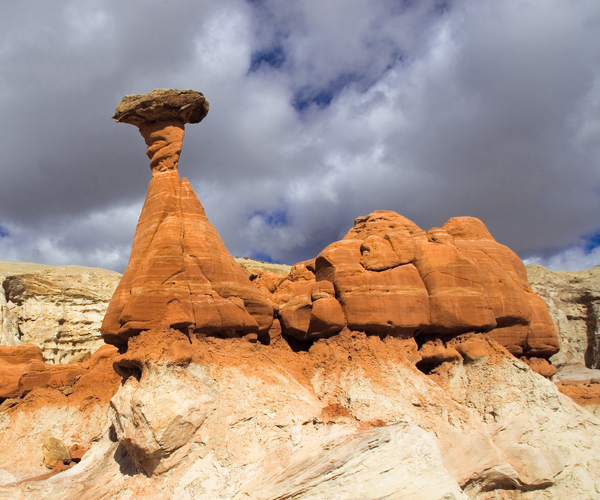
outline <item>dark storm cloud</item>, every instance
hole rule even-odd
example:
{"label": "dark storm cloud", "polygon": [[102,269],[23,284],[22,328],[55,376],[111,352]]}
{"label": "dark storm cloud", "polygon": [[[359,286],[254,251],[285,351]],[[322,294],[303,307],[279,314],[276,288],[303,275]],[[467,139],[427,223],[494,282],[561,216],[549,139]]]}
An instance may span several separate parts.
{"label": "dark storm cloud", "polygon": [[5,7],[0,27],[0,259],[95,265],[123,270],[149,176],[143,141],[134,127],[115,123],[109,118],[122,96],[163,87],[196,89],[205,93],[212,108],[203,124],[187,127],[180,170],[191,182],[232,254],[269,257],[289,263],[313,257],[324,246],[345,234],[355,217],[379,208],[398,211],[427,229],[459,214],[482,217],[496,238],[530,259],[557,267],[584,267],[600,263],[593,236],[600,233],[600,25],[600,5],[594,1],[437,1],[347,0],[286,2],[226,0],[218,2],[96,1],[52,3],[27,1]]}

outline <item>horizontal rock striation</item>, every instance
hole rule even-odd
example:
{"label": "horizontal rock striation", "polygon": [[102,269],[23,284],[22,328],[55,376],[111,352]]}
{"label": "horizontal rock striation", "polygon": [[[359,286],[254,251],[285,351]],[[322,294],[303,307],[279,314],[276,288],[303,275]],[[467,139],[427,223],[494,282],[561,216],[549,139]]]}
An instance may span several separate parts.
{"label": "horizontal rock striation", "polygon": [[101,269],[78,266],[62,266],[56,267],[16,262],[0,261],[0,345],[35,344],[41,348],[44,360],[48,363],[67,363],[85,358],[104,344],[100,332],[100,327],[109,302],[121,277],[119,273]]}
{"label": "horizontal rock striation", "polygon": [[545,302],[556,327],[561,343],[561,350],[551,358],[553,363],[557,365],[572,363],[578,364],[594,369],[600,368],[600,265],[585,271],[551,271],[537,265],[528,265],[527,270],[528,278],[533,289]]}

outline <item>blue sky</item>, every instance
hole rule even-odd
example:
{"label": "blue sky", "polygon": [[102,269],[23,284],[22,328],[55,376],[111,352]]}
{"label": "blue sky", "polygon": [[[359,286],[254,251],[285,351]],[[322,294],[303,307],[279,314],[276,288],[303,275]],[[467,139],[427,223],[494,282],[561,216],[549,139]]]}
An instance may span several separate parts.
{"label": "blue sky", "polygon": [[280,2],[275,0],[161,1],[72,0],[55,4],[27,0],[4,7],[0,29],[0,259],[58,264],[79,264],[124,270],[149,177],[143,141],[134,127],[114,123],[110,118],[122,96],[162,88],[190,88],[203,92],[211,103],[210,114],[200,125],[187,126],[179,172],[189,179],[231,253],[291,263],[314,257],[325,246],[343,236],[357,217],[378,209],[395,210],[425,228],[442,225],[449,217],[465,215],[481,217],[497,240],[512,247],[524,260],[562,269],[583,269],[600,263],[600,4],[595,0],[568,1],[494,0],[348,0]]}

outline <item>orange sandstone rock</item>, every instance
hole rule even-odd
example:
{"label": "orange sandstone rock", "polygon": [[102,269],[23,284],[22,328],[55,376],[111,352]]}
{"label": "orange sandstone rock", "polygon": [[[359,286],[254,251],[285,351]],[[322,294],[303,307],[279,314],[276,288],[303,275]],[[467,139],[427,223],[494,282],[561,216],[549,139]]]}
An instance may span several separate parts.
{"label": "orange sandstone rock", "polygon": [[19,380],[19,392],[22,397],[37,387],[61,388],[71,386],[87,371],[80,363],[76,363],[64,365],[51,365],[38,361],[32,361],[25,366],[23,373]]}
{"label": "orange sandstone rock", "polygon": [[375,211],[366,216],[359,217],[355,220],[354,225],[345,236],[344,239],[357,239],[364,240],[371,235],[375,235],[383,237],[398,230],[404,229],[412,236],[419,236],[424,234],[423,230],[413,222],[406,218],[392,211],[381,211]]}
{"label": "orange sandstone rock", "polygon": [[521,357],[521,360],[527,364],[532,370],[549,379],[554,375],[555,375],[557,371],[556,367],[552,366],[547,360],[543,358],[531,357],[532,358]]}
{"label": "orange sandstone rock", "polygon": [[266,334],[272,323],[273,311],[269,300],[249,280],[226,249],[216,230],[209,222],[203,208],[187,180],[180,180],[177,170],[185,123],[197,123],[205,116],[209,106],[202,94],[191,91],[155,91],[145,96],[130,96],[125,98],[117,109],[114,119],[138,126],[146,142],[152,173],[152,177],[134,238],[130,261],[106,313],[102,327],[102,334],[106,342],[120,346],[125,345],[129,337],[142,331],[162,326],[176,328],[191,334],[233,336]]}
{"label": "orange sandstone rock", "polygon": [[600,385],[574,385],[562,383],[556,383],[557,387],[560,392],[568,396],[578,404],[588,409],[591,413],[595,413],[600,406]]}
{"label": "orange sandstone rock", "polygon": [[[113,369],[113,363],[118,353],[116,347],[106,345],[97,350],[89,359],[83,362],[64,364],[46,364],[36,354],[39,350],[38,346],[22,345],[9,348],[31,353],[35,356],[27,362],[19,364],[9,364],[0,360],[0,399],[11,398],[24,398],[22,402],[27,402],[27,396],[41,389],[47,389],[51,392],[56,392],[58,400],[63,400],[67,395],[70,405],[76,406],[86,401],[93,401],[106,404],[115,393],[119,385],[120,378]],[[4,349],[5,355],[8,349]]]}
{"label": "orange sandstone rock", "polygon": [[20,345],[16,346],[0,346],[0,399],[13,398],[17,398],[20,396],[19,381],[25,371],[28,364],[33,362],[44,365],[42,353],[41,349],[36,345]]}
{"label": "orange sandstone rock", "polygon": [[279,311],[282,325],[282,331],[301,340],[330,336],[337,333],[343,329],[346,324],[340,303],[336,299],[333,284],[324,280],[323,282],[309,282],[302,287],[292,299],[281,307]]}
{"label": "orange sandstone rock", "polygon": [[25,345],[9,346],[0,346],[0,362],[4,362],[11,365],[19,365],[27,363],[34,360],[43,361],[43,356],[41,348],[39,346],[30,344]]}
{"label": "orange sandstone rock", "polygon": [[515,355],[542,356],[547,358],[559,350],[558,337],[547,308],[543,300],[532,292],[528,282],[525,266],[515,253],[507,247],[495,241],[483,223],[474,217],[457,217],[450,220],[442,227],[453,236],[456,247],[477,264],[483,287],[496,318],[497,328],[490,332],[490,336],[499,342]]}
{"label": "orange sandstone rock", "polygon": [[441,334],[466,332],[475,330],[480,331],[487,331],[496,326],[495,317],[484,291],[477,265],[456,247],[452,237],[445,231],[440,228],[434,228],[428,232],[428,241],[420,243],[418,255],[415,264],[429,294],[430,316],[429,331]]}
{"label": "orange sandstone rock", "polygon": [[429,324],[429,301],[426,289],[414,265],[409,264],[384,271],[378,272],[365,272],[359,275],[342,277],[334,281],[335,286],[345,315],[348,326],[351,330],[364,331],[371,333],[396,335],[405,334],[411,334]]}
{"label": "orange sandstone rock", "polygon": [[361,264],[367,271],[382,271],[396,267],[402,263],[401,260],[395,252],[389,240],[372,234],[363,241],[360,248],[362,256],[361,260]]}
{"label": "orange sandstone rock", "polygon": [[[283,334],[303,339],[329,336],[344,323],[348,328],[370,334],[404,336],[425,332],[433,336],[450,336],[471,332],[486,332],[516,356],[547,358],[558,350],[558,338],[544,303],[529,287],[523,263],[509,248],[496,242],[482,222],[474,217],[454,217],[440,228],[433,228],[426,232],[407,219],[391,211],[377,211],[367,216],[357,218],[353,227],[342,240],[328,246],[312,261],[297,264],[286,280],[272,287],[274,300],[279,308]],[[318,283],[332,283],[335,293],[325,302],[316,302],[309,294],[314,279]],[[325,307],[333,315],[335,299],[342,307],[344,322],[335,320],[336,327],[329,330],[315,318],[325,314]],[[478,359],[478,349],[470,345],[462,347],[466,359]]]}

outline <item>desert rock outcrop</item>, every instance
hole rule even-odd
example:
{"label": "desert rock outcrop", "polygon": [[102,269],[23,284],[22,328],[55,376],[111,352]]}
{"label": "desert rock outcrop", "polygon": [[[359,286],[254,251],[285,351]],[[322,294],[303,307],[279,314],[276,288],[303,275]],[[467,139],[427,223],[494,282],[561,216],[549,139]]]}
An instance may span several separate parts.
{"label": "desert rock outcrop", "polygon": [[[440,228],[433,228],[426,232],[409,220],[393,212],[378,211],[356,220],[354,226],[343,239],[328,246],[313,260],[293,266],[287,279],[274,279],[272,275],[260,276],[254,281],[265,290],[270,291],[279,312],[283,334],[305,340],[333,335],[345,327],[371,334],[410,337],[421,333],[441,337],[470,332],[486,332],[516,356],[544,360],[557,352],[560,346],[556,332],[543,300],[530,289],[524,264],[509,248],[495,241],[483,223],[472,217],[452,218]],[[548,376],[553,370],[545,360],[531,364]],[[328,295],[313,295],[317,288],[330,291]]]}
{"label": "desert rock outcrop", "polygon": [[41,348],[34,345],[21,345],[17,346],[0,346],[0,402],[6,399],[22,398],[37,388],[49,388],[56,389],[68,395],[72,394],[75,386],[83,377],[89,375],[90,370],[94,372],[96,378],[100,381],[99,390],[103,387],[105,382],[113,388],[107,388],[108,392],[116,390],[114,373],[112,367],[112,360],[116,355],[116,349],[112,346],[104,346],[99,349],[86,361],[66,364],[48,364],[43,361]]}
{"label": "desert rock outcrop", "polygon": [[[2,453],[0,467],[0,494],[30,500],[74,497],[86,500],[109,497],[120,490],[147,499],[184,498],[215,499],[334,498],[389,499],[492,498],[521,499],[593,497],[600,479],[597,457],[600,452],[600,422],[484,334],[466,334],[440,343],[440,349],[455,353],[431,365],[428,376],[414,366],[412,339],[371,336],[345,329],[333,337],[317,340],[307,352],[295,352],[283,341],[268,346],[239,339],[200,338],[172,329],[153,329],[130,338],[127,352],[115,360],[125,379],[111,403],[110,418],[112,430],[106,430],[76,466],[48,480],[23,482],[22,461]],[[25,410],[15,407],[7,420],[0,412],[0,429],[17,429]],[[53,426],[56,437],[69,447],[76,437]],[[42,420],[32,434],[41,435]],[[44,440],[37,441],[39,457]]]}
{"label": "desert rock outcrop", "polygon": [[102,334],[106,342],[121,346],[126,345],[128,338],[142,331],[161,326],[178,328],[184,331],[200,335],[247,336],[251,339],[266,333],[271,326],[273,311],[268,299],[251,283],[226,249],[217,232],[207,219],[203,208],[187,180],[179,178],[177,168],[186,123],[198,123],[208,113],[208,103],[200,93],[191,91],[157,90],[146,95],[126,97],[118,106],[114,118],[119,121],[136,125],[145,139],[152,172],[152,177],[136,231],[129,263],[108,308],[102,327]]}
{"label": "desert rock outcrop", "polygon": [[594,369],[600,368],[600,265],[586,271],[551,271],[537,265],[528,265],[527,270],[528,278],[533,289],[545,302],[558,332],[562,349],[551,358],[555,365],[574,363]]}
{"label": "desert rock outcrop", "polygon": [[35,344],[41,348],[44,360],[49,363],[67,363],[85,358],[104,344],[99,331],[107,307],[121,276],[118,272],[80,266],[62,266],[56,267],[16,262],[0,261],[0,345]]}

